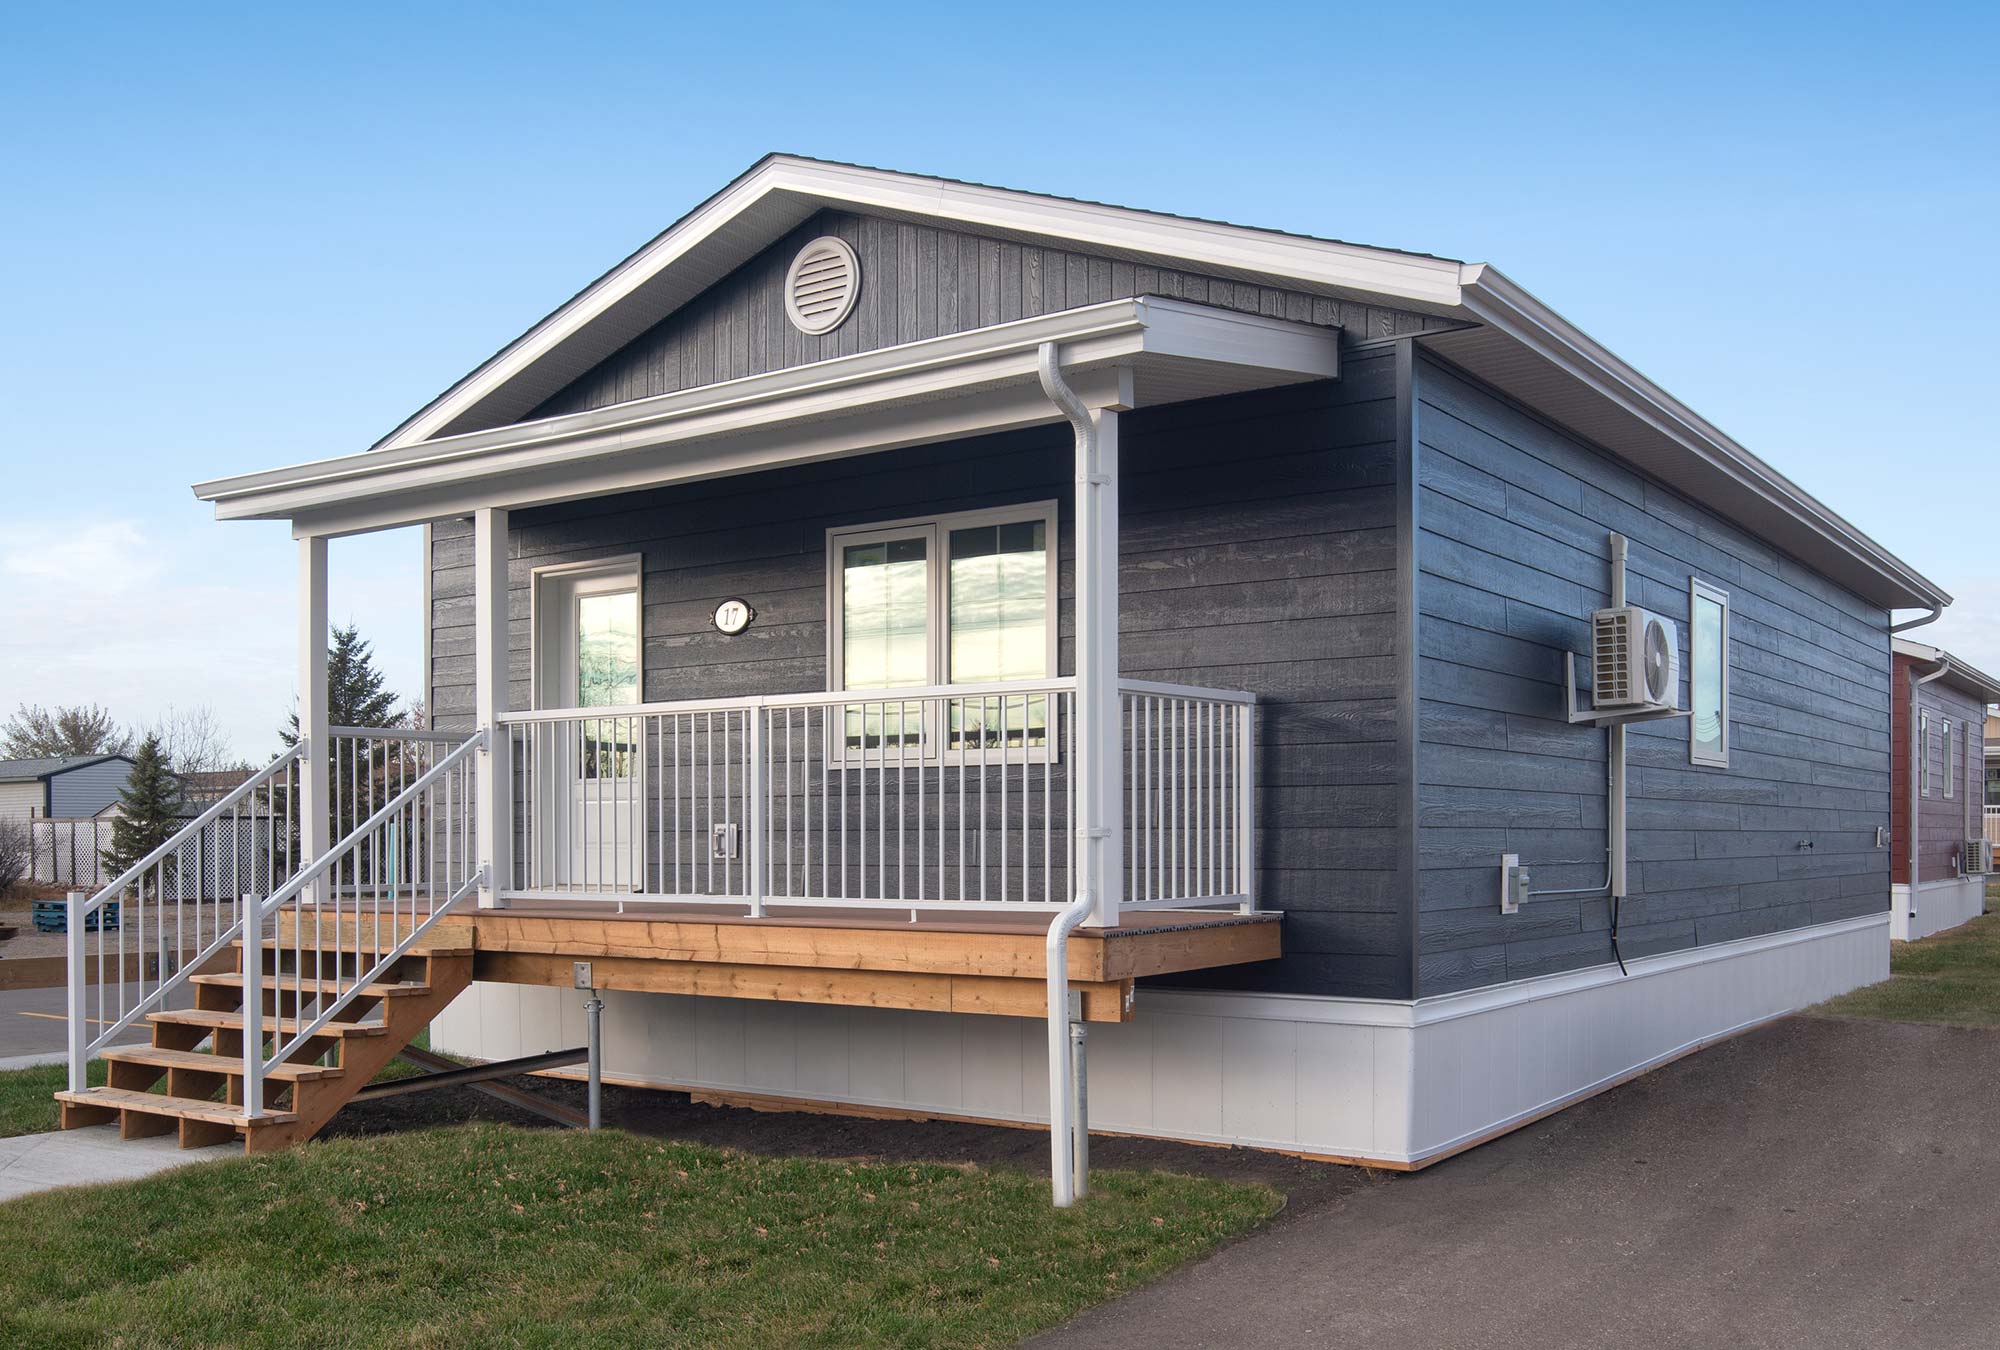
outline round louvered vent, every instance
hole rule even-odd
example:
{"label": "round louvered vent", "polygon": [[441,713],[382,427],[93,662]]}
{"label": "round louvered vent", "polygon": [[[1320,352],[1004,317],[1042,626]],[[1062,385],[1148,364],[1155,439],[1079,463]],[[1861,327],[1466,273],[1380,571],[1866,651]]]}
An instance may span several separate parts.
{"label": "round louvered vent", "polygon": [[789,320],[806,334],[823,334],[835,328],[851,313],[860,287],[860,270],[856,254],[845,241],[831,236],[819,238],[806,245],[794,260],[786,278],[786,303]]}

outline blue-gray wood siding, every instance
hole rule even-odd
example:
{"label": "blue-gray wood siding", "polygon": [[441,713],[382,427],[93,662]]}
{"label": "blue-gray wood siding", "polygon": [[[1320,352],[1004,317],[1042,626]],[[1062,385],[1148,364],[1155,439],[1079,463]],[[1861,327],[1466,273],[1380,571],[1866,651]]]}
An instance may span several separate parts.
{"label": "blue-gray wood siding", "polygon": [[1562,720],[1562,652],[1589,652],[1588,613],[1608,602],[1609,532],[1631,539],[1627,599],[1680,621],[1685,678],[1689,577],[1699,577],[1731,593],[1729,767],[1693,767],[1684,719],[1636,725],[1629,732],[1630,892],[1620,926],[1626,956],[1677,950],[1886,909],[1890,856],[1875,840],[1889,820],[1891,762],[1888,615],[1723,520],[1440,364],[1422,358],[1416,368],[1420,670],[1418,988],[1427,996],[1610,961],[1609,904],[1603,897],[1532,899],[1517,916],[1503,916],[1496,905],[1500,854],[1519,853],[1539,888],[1593,887],[1606,872],[1606,735]]}
{"label": "blue-gray wood siding", "polygon": [[49,780],[49,814],[56,818],[77,818],[94,816],[116,804],[129,779],[132,764],[122,759],[111,759],[54,774]]}
{"label": "blue-gray wood siding", "polygon": [[[1408,998],[1412,955],[1398,850],[1396,717],[1395,390],[1390,354],[1355,353],[1339,382],[1128,415],[1121,437],[1121,668],[1131,676],[1255,691],[1259,696],[1260,884],[1264,903],[1288,912],[1284,960],[1212,976],[1228,987]],[[1059,500],[1061,670],[1071,671],[1071,440],[1065,428],[1049,428],[515,513],[510,538],[511,699],[520,707],[530,700],[529,584],[535,566],[636,552],[644,555],[644,697],[664,701],[826,688],[825,530],[829,527],[1016,502]],[[431,705],[440,726],[468,726],[472,707],[472,578],[469,525],[442,521],[433,529]],[[745,634],[725,638],[709,622],[715,602],[740,594],[759,614]]]}
{"label": "blue-gray wood siding", "polygon": [[[1252,313],[1342,327],[1354,341],[1370,341],[1451,325],[1438,318],[1055,248],[1040,247],[922,225],[831,211],[821,213],[547,400],[531,417],[573,412],[1089,304],[1147,294],[1165,295]],[[800,246],[826,233],[842,238],[856,249],[863,279],[854,314],[825,335],[805,335],[788,323],[782,298],[785,274]]]}

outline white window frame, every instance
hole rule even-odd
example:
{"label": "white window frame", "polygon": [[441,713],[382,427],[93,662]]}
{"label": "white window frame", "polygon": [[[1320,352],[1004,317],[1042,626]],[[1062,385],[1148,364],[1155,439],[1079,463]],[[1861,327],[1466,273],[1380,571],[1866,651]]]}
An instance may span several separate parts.
{"label": "white window frame", "polygon": [[1718,605],[1721,611],[1720,636],[1720,703],[1721,737],[1719,752],[1703,750],[1696,733],[1694,716],[1688,716],[1690,764],[1704,767],[1727,768],[1729,764],[1730,727],[1730,647],[1731,605],[1729,592],[1692,576],[1689,585],[1689,705],[1692,709],[1694,684],[1699,654],[1696,649],[1695,603],[1703,599]]}
{"label": "white window frame", "polygon": [[[832,527],[826,530],[825,598],[826,614],[826,686],[829,692],[850,692],[844,681],[844,550],[849,546],[922,536],[926,541],[927,583],[927,683],[932,688],[954,684],[949,669],[949,536],[955,530],[985,526],[1039,522],[1045,526],[1045,679],[1057,679],[1059,642],[1059,577],[1058,502],[1050,499],[1005,506]],[[978,751],[945,750],[941,729],[925,725],[923,762],[936,764],[978,759]],[[1028,750],[1030,762],[1058,756],[1057,699],[1050,699],[1046,745]],[[828,754],[828,767],[838,768],[864,758],[841,747]],[[900,687],[851,690],[893,700]]]}
{"label": "white window frame", "polygon": [[[538,710],[571,707],[559,689],[548,689],[551,673],[544,668],[550,643],[567,644],[567,625],[574,597],[586,590],[597,593],[633,589],[639,614],[637,659],[640,702],[645,696],[644,555],[634,554],[548,565],[532,569],[530,580],[530,661],[532,706]],[[557,584],[565,588],[562,605],[552,607],[546,592]],[[566,676],[558,676],[555,683],[560,684]]]}
{"label": "white window frame", "polygon": [[1919,710],[1918,744],[1920,776],[1920,796],[1926,798],[1934,796],[1930,749],[1931,729],[1931,717],[1928,710]]}
{"label": "white window frame", "polygon": [[1945,800],[1953,800],[1955,795],[1956,762],[1957,758],[1952,721],[1949,717],[1941,719],[1943,754],[1943,796]]}

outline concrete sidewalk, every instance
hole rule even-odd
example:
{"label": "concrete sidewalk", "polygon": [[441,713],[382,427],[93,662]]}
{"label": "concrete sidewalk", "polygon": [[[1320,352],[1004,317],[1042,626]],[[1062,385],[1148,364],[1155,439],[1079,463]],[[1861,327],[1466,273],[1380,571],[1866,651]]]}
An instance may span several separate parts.
{"label": "concrete sidewalk", "polygon": [[121,1142],[116,1124],[0,1139],[0,1201],[64,1186],[136,1179],[182,1165],[243,1155],[241,1144],[225,1143],[196,1149],[180,1150],[172,1134]]}
{"label": "concrete sidewalk", "polygon": [[1615,1346],[1840,1350],[1890,1346],[1943,1350],[2000,1345],[2000,1282],[1992,1276],[2000,1219],[2000,1031],[1793,1018],[1705,1051],[1424,1172],[1368,1187],[1286,1219],[1185,1272],[1080,1317],[1035,1343],[1104,1350],[1203,1347],[1538,1350]]}

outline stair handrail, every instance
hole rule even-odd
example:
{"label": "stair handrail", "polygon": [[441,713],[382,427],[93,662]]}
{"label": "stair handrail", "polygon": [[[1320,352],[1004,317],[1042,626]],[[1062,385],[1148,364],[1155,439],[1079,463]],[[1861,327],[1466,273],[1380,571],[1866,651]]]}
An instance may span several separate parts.
{"label": "stair handrail", "polygon": [[70,1090],[81,1091],[87,1087],[86,1068],[89,1058],[137,1019],[161,1005],[167,997],[235,939],[241,920],[219,930],[212,940],[170,975],[163,971],[161,984],[93,1037],[90,1033],[85,1003],[86,970],[86,920],[140,879],[145,873],[184,847],[190,838],[199,839],[200,832],[289,769],[301,757],[302,742],[285,750],[263,769],[220,798],[86,901],[71,901],[66,917],[67,1018]]}
{"label": "stair handrail", "polygon": [[[239,921],[244,941],[243,982],[244,1110],[249,1118],[262,1113],[264,1075],[285,1061],[350,1004],[365,987],[410,952],[415,943],[480,886],[485,868],[469,863],[467,877],[421,924],[417,924],[366,971],[357,971],[353,982],[340,992],[339,961],[335,961],[336,996],[330,1004],[320,999],[318,1014],[287,1039],[280,1030],[272,1035],[273,1052],[267,1057],[262,1054],[262,955],[251,947],[260,942],[264,922],[281,909],[296,902],[302,893],[472,754],[488,747],[490,730],[482,728],[466,738],[371,815],[265,899],[245,897],[243,919]],[[336,945],[340,937],[336,910]]]}
{"label": "stair handrail", "polygon": [[262,770],[218,800],[84,903],[81,911],[86,916],[97,911],[104,903],[121,893],[145,872],[185,845],[185,837],[194,835],[270,781],[300,757],[300,745],[294,745],[276,758]]}

